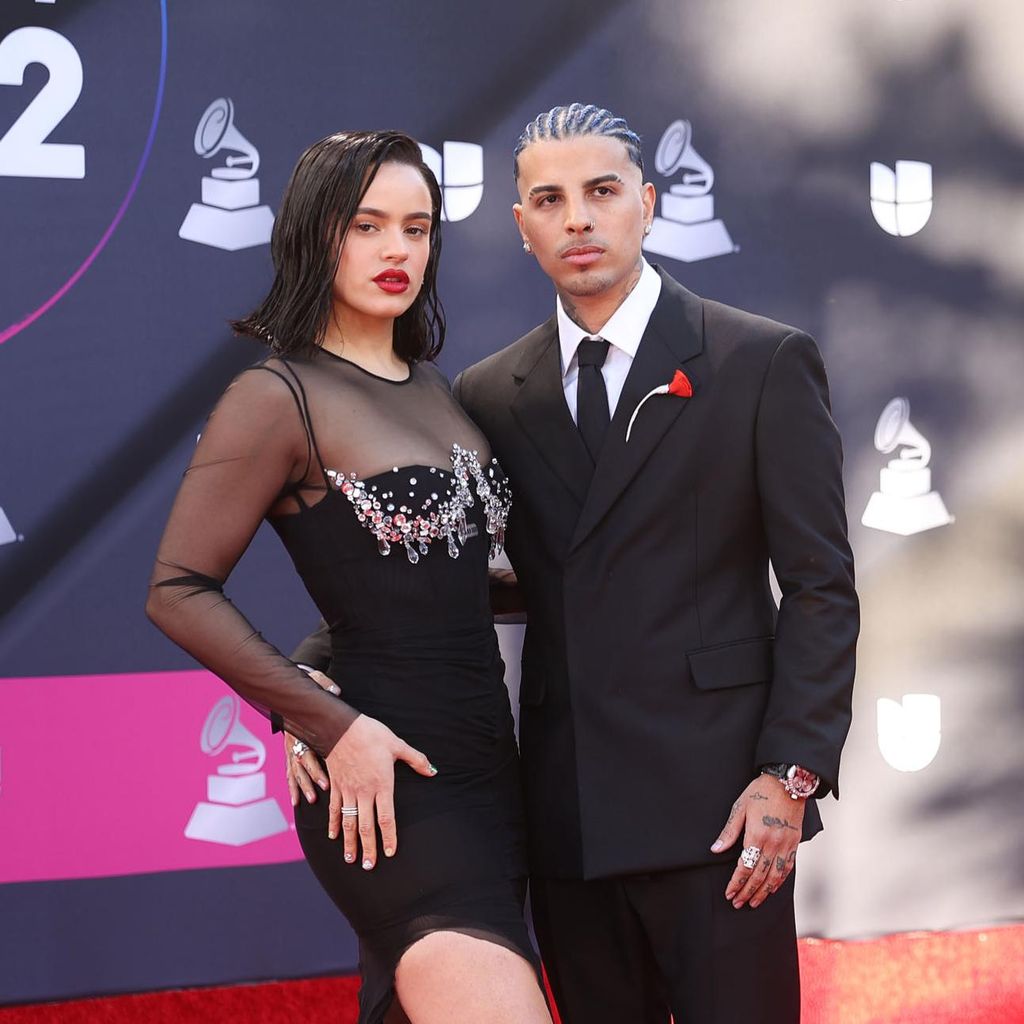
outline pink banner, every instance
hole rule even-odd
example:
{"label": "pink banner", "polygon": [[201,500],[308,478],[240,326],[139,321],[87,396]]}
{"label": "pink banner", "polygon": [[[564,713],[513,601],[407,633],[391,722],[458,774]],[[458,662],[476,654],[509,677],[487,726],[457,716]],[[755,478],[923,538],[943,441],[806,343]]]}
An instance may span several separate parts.
{"label": "pink banner", "polygon": [[0,883],[107,876],[175,870],[278,863],[300,859],[286,783],[282,738],[271,734],[267,721],[238,700],[225,684],[205,671],[0,679]]}

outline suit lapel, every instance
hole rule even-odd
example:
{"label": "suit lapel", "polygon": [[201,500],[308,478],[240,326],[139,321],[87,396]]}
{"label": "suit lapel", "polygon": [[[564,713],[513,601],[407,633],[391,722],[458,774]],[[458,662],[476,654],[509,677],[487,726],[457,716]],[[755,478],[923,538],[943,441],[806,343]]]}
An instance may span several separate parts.
{"label": "suit lapel", "polygon": [[513,374],[521,383],[510,409],[518,424],[559,479],[563,482],[580,506],[584,504],[591,478],[591,461],[581,436],[573,421],[564,397],[556,319],[552,317],[527,337],[523,355]]}
{"label": "suit lapel", "polygon": [[628,423],[637,405],[651,390],[672,380],[674,372],[703,351],[703,316],[701,300],[659,269],[662,280],[662,290],[627,377],[572,540],[571,550],[579,546],[598,524],[637,474],[669,429],[692,401],[699,401],[699,383],[690,366],[686,371],[694,386],[695,395],[688,399],[668,395],[652,397],[644,406],[635,422],[628,446],[625,439]]}

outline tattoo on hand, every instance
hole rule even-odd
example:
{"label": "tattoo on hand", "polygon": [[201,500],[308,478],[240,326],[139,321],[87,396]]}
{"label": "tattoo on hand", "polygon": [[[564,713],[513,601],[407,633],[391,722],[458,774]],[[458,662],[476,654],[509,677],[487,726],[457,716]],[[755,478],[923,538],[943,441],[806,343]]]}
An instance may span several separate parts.
{"label": "tattoo on hand", "polygon": [[735,819],[741,807],[741,801],[737,800],[732,806],[726,825],[730,825]]}
{"label": "tattoo on hand", "polygon": [[800,831],[797,827],[791,824],[787,819],[782,819],[774,816],[766,815],[762,817],[762,822],[766,827],[785,828],[796,831]]}
{"label": "tattoo on hand", "polygon": [[759,801],[763,801],[768,799],[768,797],[759,791],[756,791],[749,796],[749,800]]}
{"label": "tattoo on hand", "polygon": [[777,872],[781,874],[785,873],[787,861],[784,857],[777,855],[775,865]]}

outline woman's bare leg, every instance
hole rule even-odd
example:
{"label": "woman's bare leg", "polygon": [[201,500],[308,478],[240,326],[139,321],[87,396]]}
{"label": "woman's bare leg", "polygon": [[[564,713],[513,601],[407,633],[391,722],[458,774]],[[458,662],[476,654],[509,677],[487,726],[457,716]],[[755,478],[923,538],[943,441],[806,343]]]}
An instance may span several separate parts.
{"label": "woman's bare leg", "polygon": [[552,1024],[547,1005],[532,967],[521,955],[493,942],[452,931],[438,931],[425,936],[406,950],[396,970],[395,983],[399,999],[412,1024]]}

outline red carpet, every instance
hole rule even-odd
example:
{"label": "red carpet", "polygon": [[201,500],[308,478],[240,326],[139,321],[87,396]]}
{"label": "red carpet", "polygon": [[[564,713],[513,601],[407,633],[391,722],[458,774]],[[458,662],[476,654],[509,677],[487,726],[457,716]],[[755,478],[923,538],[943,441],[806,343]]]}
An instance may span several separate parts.
{"label": "red carpet", "polygon": [[[900,935],[863,943],[805,940],[800,943],[804,997],[803,1024],[1024,1024],[1024,925],[978,932]],[[0,1024],[183,1024],[221,1020],[258,1024],[293,1024],[300,1020],[348,1024],[355,1021],[357,980],[351,977],[167,992],[0,1009]]]}

